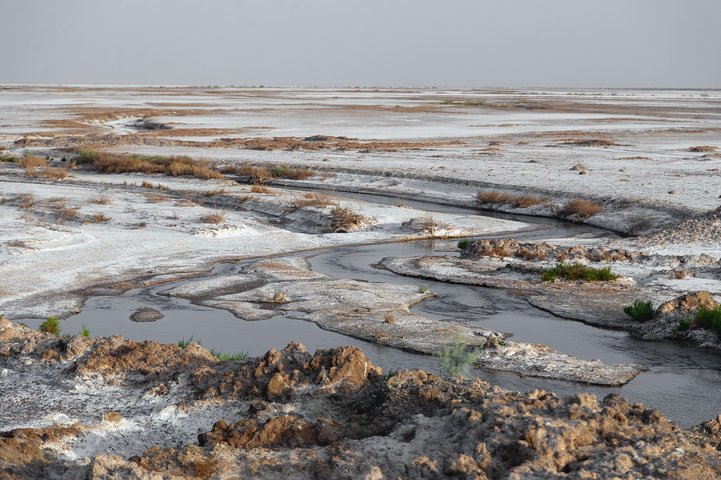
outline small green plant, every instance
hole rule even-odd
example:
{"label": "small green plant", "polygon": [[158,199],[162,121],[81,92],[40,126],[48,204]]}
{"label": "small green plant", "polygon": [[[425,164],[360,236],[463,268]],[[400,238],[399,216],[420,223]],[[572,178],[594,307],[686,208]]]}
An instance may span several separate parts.
{"label": "small green plant", "polygon": [[628,305],[624,307],[623,312],[635,321],[641,322],[645,322],[652,319],[654,316],[654,311],[651,302],[647,301],[635,300],[633,304]]}
{"label": "small green plant", "polygon": [[215,356],[218,360],[223,361],[242,361],[248,358],[247,352],[238,352],[234,354],[229,354],[221,352],[217,352],[215,349],[211,350],[211,354]]}
{"label": "small green plant", "polygon": [[423,294],[430,293],[432,293],[431,292],[430,288],[424,285],[421,285],[419,288],[419,293]]}
{"label": "small green plant", "polygon": [[185,349],[189,344],[193,342],[193,336],[189,337],[191,338],[186,339],[184,338],[177,342],[177,344],[181,349]]}
{"label": "small green plant", "polygon": [[90,330],[84,325],[82,325],[80,335],[84,337],[90,337]]}
{"label": "small green plant", "polygon": [[708,330],[715,332],[717,335],[721,336],[721,305],[714,308],[701,307],[696,311],[695,324]]}
{"label": "small green plant", "polygon": [[462,239],[458,241],[457,244],[458,249],[464,250],[465,249],[469,247],[471,243],[471,240],[467,239]]}
{"label": "small green plant", "polygon": [[679,334],[681,332],[689,330],[691,326],[692,322],[691,318],[689,317],[685,317],[681,319],[680,319],[676,327],[673,328],[672,334],[675,336]]}
{"label": "small green plant", "polygon": [[59,335],[61,330],[59,323],[59,318],[56,316],[50,316],[47,320],[40,324],[39,331],[45,333],[49,333],[53,334],[57,336]]}
{"label": "small green plant", "polygon": [[543,271],[542,276],[542,281],[554,281],[560,278],[565,280],[604,281],[611,281],[620,277],[612,273],[610,267],[598,268],[590,267],[577,263],[559,263],[554,267]]}
{"label": "small green plant", "polygon": [[450,377],[467,377],[470,366],[478,360],[481,355],[481,351],[477,349],[469,349],[466,341],[460,330],[453,333],[451,344],[444,346],[439,356],[440,358],[441,370],[444,375]]}

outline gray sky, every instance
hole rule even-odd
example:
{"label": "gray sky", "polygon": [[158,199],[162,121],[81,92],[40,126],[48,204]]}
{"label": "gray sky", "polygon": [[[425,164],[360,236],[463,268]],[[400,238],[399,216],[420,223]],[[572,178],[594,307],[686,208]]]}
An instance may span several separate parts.
{"label": "gray sky", "polygon": [[199,84],[271,85],[278,86],[414,86],[684,87],[721,88],[721,0],[201,0],[0,0],[0,83]]}

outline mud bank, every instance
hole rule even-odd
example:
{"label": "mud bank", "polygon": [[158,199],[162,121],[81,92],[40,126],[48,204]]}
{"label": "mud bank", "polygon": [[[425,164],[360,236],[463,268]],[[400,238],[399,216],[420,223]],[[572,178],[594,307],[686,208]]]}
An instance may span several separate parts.
{"label": "mud bank", "polygon": [[460,334],[469,345],[482,348],[482,355],[477,365],[482,368],[544,378],[559,379],[598,385],[622,385],[643,371],[643,367],[628,364],[606,365],[599,361],[582,360],[562,353],[546,346],[520,343],[502,339],[504,334],[448,320],[441,321],[411,312],[410,307],[434,295],[430,292],[414,286],[335,279],[313,272],[305,258],[293,257],[256,262],[231,275],[221,275],[206,279],[191,280],[161,293],[191,299],[202,305],[226,309],[245,320],[259,320],[271,318],[281,312],[290,317],[318,324],[321,328],[388,346],[425,354],[437,354],[453,340],[454,334]]}
{"label": "mud bank", "polygon": [[720,474],[719,423],[712,420],[691,430],[681,429],[656,412],[612,394],[602,401],[588,394],[563,399],[542,390],[512,394],[481,381],[451,382],[421,371],[404,371],[388,376],[370,363],[361,350],[348,347],[310,354],[298,343],[255,359],[221,362],[202,347],[133,342],[120,338],[54,337],[2,320],[0,326],[3,399],[7,402],[1,418],[3,433],[0,443],[0,468],[6,478],[62,477],[67,478],[154,478],[159,475],[181,478],[211,478],[231,473],[258,478],[440,478],[450,475],[479,478],[514,478],[528,476],[574,475],[583,478],[632,477],[714,478]]}
{"label": "mud bank", "polygon": [[[449,282],[510,290],[526,299],[531,305],[563,318],[580,321],[590,325],[627,331],[636,337],[646,340],[663,340],[684,341],[712,351],[721,352],[721,341],[716,333],[703,329],[693,329],[679,330],[679,323],[682,319],[693,315],[700,305],[714,309],[718,304],[708,292],[697,294],[679,294],[670,289],[661,289],[638,285],[633,278],[625,277],[609,282],[558,281],[548,282],[540,280],[544,269],[552,267],[553,263],[538,264],[501,258],[491,259],[474,259],[443,256],[429,256],[410,258],[386,258],[380,263],[387,269],[397,274]],[[624,307],[639,300],[650,301],[659,307],[653,318],[638,321],[631,318],[624,312]]]}

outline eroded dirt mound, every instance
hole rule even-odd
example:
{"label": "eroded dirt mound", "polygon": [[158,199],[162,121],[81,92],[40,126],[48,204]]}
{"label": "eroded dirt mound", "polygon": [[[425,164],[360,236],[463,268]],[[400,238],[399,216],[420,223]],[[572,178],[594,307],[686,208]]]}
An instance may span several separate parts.
{"label": "eroded dirt mound", "polygon": [[674,313],[682,313],[687,314],[695,311],[702,307],[709,309],[715,309],[719,304],[708,291],[702,291],[685,294],[661,304],[656,311],[657,314],[662,315]]}
{"label": "eroded dirt mound", "polygon": [[[52,401],[56,408],[72,404],[88,375],[94,377],[93,392],[82,408],[92,412],[107,396],[131,394],[138,385],[154,394],[128,400],[124,414],[106,414],[97,420],[79,417],[62,425],[40,418],[16,419],[29,425],[10,428],[0,434],[0,478],[314,478],[331,479],[362,478],[517,478],[569,476],[573,478],[649,477],[688,478],[717,478],[721,474],[720,429],[716,419],[687,432],[664,418],[660,413],[611,394],[602,401],[587,393],[564,399],[540,389],[525,393],[510,393],[481,381],[452,381],[418,370],[385,375],[358,348],[346,347],[311,354],[297,342],[248,361],[219,362],[202,347],[192,344],[186,347],[131,341],[118,337],[83,340],[86,348],[62,354],[60,344],[73,345],[78,337],[56,338],[4,321],[0,328],[1,345],[35,345],[24,349],[4,349],[0,367],[13,369],[15,375],[30,374],[21,367],[33,364],[32,375],[44,371],[66,387]],[[161,430],[152,430],[147,423],[131,422],[134,412],[150,408],[161,402]],[[136,450],[116,448],[131,433]],[[45,362],[41,358],[48,349],[57,352],[59,358]],[[194,423],[193,419],[206,417],[210,423]],[[6,397],[22,396],[22,392],[9,392]],[[169,432],[186,432],[169,439]]]}

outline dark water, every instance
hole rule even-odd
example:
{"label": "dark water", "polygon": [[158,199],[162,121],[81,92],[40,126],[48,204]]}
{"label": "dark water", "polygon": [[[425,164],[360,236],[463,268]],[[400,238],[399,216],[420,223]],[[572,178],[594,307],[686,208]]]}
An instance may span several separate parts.
{"label": "dark water", "polygon": [[[599,359],[607,363],[637,363],[650,369],[624,386],[611,388],[583,386],[569,382],[520,377],[509,373],[474,371],[476,375],[490,382],[512,390],[546,389],[565,396],[584,391],[603,396],[612,392],[621,393],[629,399],[663,411],[668,417],[687,426],[721,414],[721,357],[670,343],[638,341],[622,332],[599,329],[576,322],[557,318],[502,290],[443,283],[398,276],[375,266],[383,257],[456,254],[455,241],[436,240],[329,249],[307,255],[314,270],[338,278],[350,278],[364,281],[397,283],[428,286],[439,297],[417,305],[413,311],[435,318],[459,320],[511,334],[514,340],[547,344],[565,353],[586,359]],[[63,320],[61,329],[69,334],[77,332],[86,324],[93,336],[118,334],[134,339],[173,343],[191,337],[205,346],[226,353],[246,352],[257,356],[272,348],[282,348],[292,340],[300,341],[311,351],[350,344],[362,348],[373,362],[388,370],[419,368],[438,373],[437,359],[370,343],[320,329],[316,324],[281,316],[261,321],[244,321],[225,311],[196,305],[182,299],[170,298],[161,294],[173,284],[130,291],[120,296],[90,297],[81,313]],[[512,236],[525,239],[604,236],[605,232],[589,227],[537,219],[529,230]],[[141,307],[155,308],[166,315],[157,322],[137,323],[129,320],[129,314]],[[413,202],[415,207],[427,210],[467,213],[464,209]],[[237,271],[243,263],[219,264],[210,275]],[[40,320],[24,320],[29,326],[38,326]]]}

